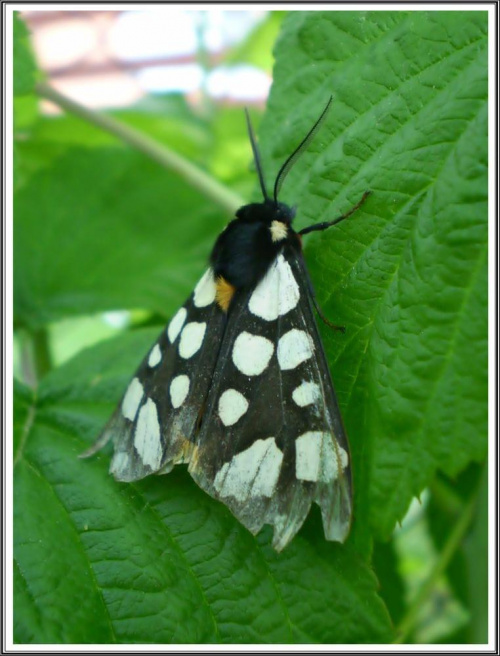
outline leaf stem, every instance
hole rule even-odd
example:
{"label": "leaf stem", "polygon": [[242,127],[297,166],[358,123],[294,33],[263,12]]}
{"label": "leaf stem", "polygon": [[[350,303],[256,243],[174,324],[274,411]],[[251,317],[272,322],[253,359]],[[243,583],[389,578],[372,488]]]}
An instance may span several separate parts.
{"label": "leaf stem", "polygon": [[421,587],[418,593],[400,623],[396,631],[397,636],[393,643],[398,644],[403,644],[414,627],[418,615],[424,602],[428,599],[434,588],[437,581],[448,565],[457,549],[461,544],[469,528],[474,516],[474,512],[478,495],[474,494],[463,509],[457,522],[427,579]]}
{"label": "leaf stem", "polygon": [[38,95],[53,102],[65,110],[94,125],[112,134],[143,153],[167,169],[173,171],[182,177],[186,182],[209,198],[230,214],[234,214],[236,210],[244,204],[243,200],[218,181],[177,153],[135,129],[109,116],[86,107],[69,98],[43,82],[38,82],[35,88]]}

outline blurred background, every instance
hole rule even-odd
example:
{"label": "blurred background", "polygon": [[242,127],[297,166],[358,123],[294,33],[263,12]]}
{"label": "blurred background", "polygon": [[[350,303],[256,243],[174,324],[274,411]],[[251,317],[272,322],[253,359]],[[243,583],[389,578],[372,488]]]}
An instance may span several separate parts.
{"label": "blurred background", "polygon": [[39,65],[55,88],[88,106],[96,108],[123,107],[138,102],[149,94],[181,94],[192,103],[200,102],[204,96],[219,103],[265,104],[271,82],[271,46],[277,34],[282,15],[276,12],[211,9],[207,12],[164,7],[159,11],[28,11],[20,13],[31,31],[33,45]]}

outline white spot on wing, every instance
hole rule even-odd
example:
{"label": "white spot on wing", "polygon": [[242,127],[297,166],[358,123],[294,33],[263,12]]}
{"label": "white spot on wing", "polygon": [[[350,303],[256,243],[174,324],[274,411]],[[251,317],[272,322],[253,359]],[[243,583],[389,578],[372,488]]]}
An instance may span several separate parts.
{"label": "white spot on wing", "polygon": [[156,406],[152,399],[148,399],[144,405],[140,409],[134,436],[134,445],[143,463],[148,466],[153,470],[157,470],[161,466],[162,452],[162,447],[160,437],[160,428]]}
{"label": "white spot on wing", "polygon": [[290,266],[281,253],[274,261],[265,276],[257,286],[250,298],[249,305],[250,311],[255,315],[267,321],[275,320],[280,316],[284,315],[297,306],[300,296],[299,288]]}
{"label": "white spot on wing", "polygon": [[123,416],[131,421],[134,421],[139,406],[143,397],[144,392],[143,387],[138,378],[134,378],[129,385],[122,402],[122,412]]}
{"label": "white spot on wing", "polygon": [[277,354],[279,365],[282,370],[288,370],[296,368],[300,364],[308,359],[313,355],[314,349],[314,345],[312,339],[309,334],[302,330],[296,329],[292,329],[281,337],[278,344]]}
{"label": "white spot on wing", "polygon": [[301,407],[305,407],[314,403],[320,398],[320,391],[319,387],[316,383],[309,381],[303,381],[299,386],[295,388],[292,394],[292,398],[297,405]]}
{"label": "white spot on wing", "polygon": [[213,275],[213,271],[210,267],[205,273],[196,286],[194,292],[194,305],[199,308],[207,306],[214,302],[216,294],[216,287]]}
{"label": "white spot on wing", "polygon": [[218,412],[221,420],[225,426],[233,426],[246,412],[249,405],[247,400],[241,393],[234,389],[228,389],[219,397]]}
{"label": "white spot on wing", "polygon": [[296,439],[295,445],[296,447],[296,477],[301,480],[312,481],[317,481],[319,477],[320,467],[320,458],[323,440],[323,433],[311,431],[305,433]]}
{"label": "white spot on wing", "polygon": [[[315,482],[319,480],[330,482],[336,479],[339,473],[339,468],[345,469],[348,463],[348,453],[335,441],[335,447],[333,443],[334,438],[328,433],[319,431],[309,431],[298,437],[295,442],[296,450],[296,475],[297,479]],[[337,453],[340,458],[340,463],[337,455]]]}
{"label": "white spot on wing", "polygon": [[274,344],[268,339],[261,336],[251,334],[245,331],[241,333],[236,339],[233,347],[232,356],[233,361],[238,370],[245,375],[250,376],[260,375],[266,369],[274,351]]}
{"label": "white spot on wing", "polygon": [[158,344],[156,344],[151,351],[148,360],[148,366],[150,367],[154,367],[157,365],[161,362],[162,356],[160,348]]}
{"label": "white spot on wing", "polygon": [[184,402],[188,394],[190,385],[190,381],[187,375],[182,374],[175,377],[171,382],[169,390],[172,404],[174,408],[179,408]]}
{"label": "white spot on wing", "polygon": [[221,496],[226,497],[231,496],[241,502],[250,497],[270,497],[273,493],[280,474],[283,454],[276,444],[274,438],[270,437],[264,440],[260,439],[255,441],[249,448],[233,457],[231,461],[224,464],[215,477],[214,486]]}
{"label": "white spot on wing", "polygon": [[207,324],[204,322],[189,322],[184,328],[181,334],[179,346],[179,353],[182,358],[187,359],[193,356],[200,348],[203,342]]}
{"label": "white spot on wing", "polygon": [[182,306],[174,316],[170,322],[167,331],[168,337],[171,343],[175,341],[183,326],[186,319],[187,313],[186,309]]}

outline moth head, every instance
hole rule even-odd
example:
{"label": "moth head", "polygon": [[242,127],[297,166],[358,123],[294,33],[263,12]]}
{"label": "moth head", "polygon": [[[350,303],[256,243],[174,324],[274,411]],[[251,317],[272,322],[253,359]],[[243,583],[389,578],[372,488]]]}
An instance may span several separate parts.
{"label": "moth head", "polygon": [[245,206],[238,211],[236,215],[242,218],[246,215],[246,209],[250,208],[258,214],[256,209],[257,205],[262,207],[261,214],[264,218],[273,213],[272,220],[277,220],[289,225],[292,221],[296,212],[296,207],[291,208],[285,204],[278,201],[278,195],[285,179],[292,167],[311,142],[324,120],[332,103],[332,97],[330,97],[327,104],[321,114],[305,137],[280,168],[275,181],[272,199],[268,195],[264,180],[263,169],[255,135],[251,123],[248,111],[245,107],[245,109],[248,131],[260,184],[264,200],[262,204],[253,204]]}
{"label": "moth head", "polygon": [[243,206],[237,210],[236,217],[246,222],[254,222],[263,223],[270,226],[274,221],[278,221],[286,225],[291,225],[296,213],[296,208],[287,205],[281,202],[276,202],[272,199],[266,198],[263,203],[253,203]]}

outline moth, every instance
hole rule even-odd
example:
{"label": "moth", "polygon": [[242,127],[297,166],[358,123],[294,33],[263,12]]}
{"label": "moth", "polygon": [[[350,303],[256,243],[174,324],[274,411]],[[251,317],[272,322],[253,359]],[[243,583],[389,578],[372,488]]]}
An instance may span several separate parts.
{"label": "moth", "polygon": [[82,456],[90,456],[111,440],[115,446],[109,471],[120,481],[135,481],[151,474],[167,474],[176,465],[185,462],[194,481],[211,496],[223,502],[246,528],[255,534],[266,524],[273,525],[273,547],[280,552],[301,528],[313,501],[320,506],[326,540],[344,541],[350,529],[352,510],[352,490],[349,446],[315,318],[315,310],[324,318],[316,301],[302,252],[302,235],[325,230],[350,216],[362,205],[370,191],[346,213],[330,221],[315,224],[296,232],[292,226],[295,210],[278,200],[279,191],[292,165],[314,137],[331,104],[331,99],[312,128],[279,170],[271,198],[267,192],[257,143],[247,111],[245,118],[264,201],[243,206],[218,237],[210,255],[209,266],[185,304],[176,313],[140,365],[98,441]]}

